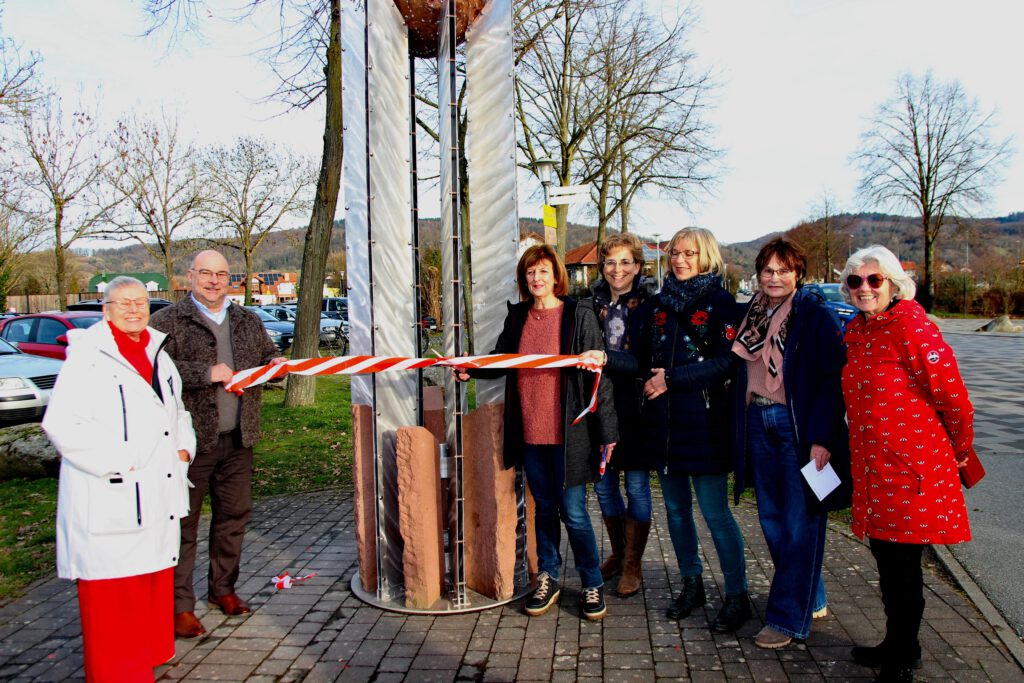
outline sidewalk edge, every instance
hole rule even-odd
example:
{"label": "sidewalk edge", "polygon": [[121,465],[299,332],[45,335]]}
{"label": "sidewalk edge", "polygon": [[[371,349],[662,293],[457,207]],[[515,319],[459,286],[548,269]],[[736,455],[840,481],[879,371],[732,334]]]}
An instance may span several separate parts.
{"label": "sidewalk edge", "polygon": [[1004,618],[969,574],[963,567],[950,550],[943,545],[932,545],[931,547],[936,557],[963,590],[993,628],[996,634],[1007,648],[1019,666],[1024,670],[1024,644]]}

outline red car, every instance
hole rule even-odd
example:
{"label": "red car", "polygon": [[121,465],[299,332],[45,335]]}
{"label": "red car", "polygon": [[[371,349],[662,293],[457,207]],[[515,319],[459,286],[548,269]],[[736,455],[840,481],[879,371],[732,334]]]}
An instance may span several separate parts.
{"label": "red car", "polygon": [[103,319],[102,313],[90,311],[68,311],[30,314],[0,320],[0,337],[17,345],[21,351],[31,354],[65,360],[66,354],[68,329],[87,328]]}

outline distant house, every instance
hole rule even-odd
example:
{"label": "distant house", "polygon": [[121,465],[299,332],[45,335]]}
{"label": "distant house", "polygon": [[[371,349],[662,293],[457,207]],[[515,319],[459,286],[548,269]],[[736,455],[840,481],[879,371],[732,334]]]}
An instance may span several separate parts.
{"label": "distant house", "polygon": [[124,273],[99,273],[95,275],[89,280],[88,287],[88,291],[102,294],[111,280],[117,277],[124,276],[132,277],[141,281],[149,292],[162,291],[171,291],[174,286],[174,282],[169,288],[166,276],[162,273],[144,272],[126,272]]}
{"label": "distant house", "polygon": [[570,290],[587,287],[601,273],[598,264],[598,251],[596,242],[591,242],[566,252],[565,257],[565,264],[569,279]]}
{"label": "distant house", "polygon": [[545,243],[544,237],[533,231],[531,231],[521,236],[519,241],[518,252],[518,256],[521,256],[528,248]]}
{"label": "distant house", "polygon": [[[297,274],[293,272],[283,272],[273,271],[267,272],[254,273],[250,288],[255,303],[266,304],[296,301],[297,297]],[[240,303],[244,301],[244,289],[245,273],[231,273],[227,296],[232,300]]]}

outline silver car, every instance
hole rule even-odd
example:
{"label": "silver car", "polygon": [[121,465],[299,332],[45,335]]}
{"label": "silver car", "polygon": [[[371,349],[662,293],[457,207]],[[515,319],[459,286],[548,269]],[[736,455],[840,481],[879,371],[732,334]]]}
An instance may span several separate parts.
{"label": "silver car", "polygon": [[44,413],[59,372],[63,364],[62,360],[27,354],[22,352],[12,344],[0,337],[0,424],[6,425],[37,420],[41,418]]}

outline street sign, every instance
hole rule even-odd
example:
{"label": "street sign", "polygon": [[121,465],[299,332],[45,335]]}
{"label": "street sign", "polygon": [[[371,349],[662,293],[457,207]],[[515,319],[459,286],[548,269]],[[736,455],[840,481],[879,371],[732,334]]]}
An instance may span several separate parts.
{"label": "street sign", "polygon": [[552,186],[548,188],[547,196],[549,205],[555,205],[579,203],[590,200],[591,185],[575,185],[573,186]]}

